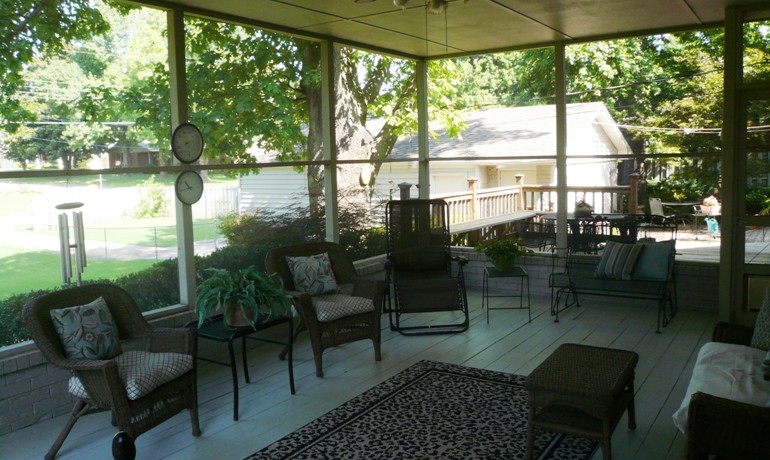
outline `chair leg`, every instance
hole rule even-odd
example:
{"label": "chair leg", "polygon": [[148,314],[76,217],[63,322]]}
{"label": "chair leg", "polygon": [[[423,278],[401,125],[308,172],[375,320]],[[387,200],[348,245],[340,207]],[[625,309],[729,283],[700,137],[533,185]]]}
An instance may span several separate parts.
{"label": "chair leg", "polygon": [[46,460],[52,460],[55,458],[63,443],[71,431],[74,425],[78,420],[87,410],[87,406],[84,400],[78,398],[72,410],[70,419],[67,422],[45,457]]}
{"label": "chair leg", "polygon": [[323,377],[322,352],[323,353],[322,351],[318,352],[314,352],[314,358],[316,369],[316,376],[319,377]]}
{"label": "chair leg", "polygon": [[192,434],[194,437],[198,437],[201,435],[201,431],[199,421],[198,407],[197,396],[197,385],[196,383],[195,394],[192,403],[188,410],[190,414],[192,429]]}
{"label": "chair leg", "polygon": [[112,446],[112,454],[114,460],[134,460],[136,456],[136,449],[134,441],[126,432],[120,431],[113,437]]}
{"label": "chair leg", "polygon": [[199,423],[198,411],[197,408],[198,407],[189,409],[191,419],[192,429],[192,434],[194,437],[198,437],[201,435],[201,431]]}
{"label": "chair leg", "polygon": [[381,344],[379,340],[373,339],[372,338],[373,342],[375,355],[375,361],[381,361]]}

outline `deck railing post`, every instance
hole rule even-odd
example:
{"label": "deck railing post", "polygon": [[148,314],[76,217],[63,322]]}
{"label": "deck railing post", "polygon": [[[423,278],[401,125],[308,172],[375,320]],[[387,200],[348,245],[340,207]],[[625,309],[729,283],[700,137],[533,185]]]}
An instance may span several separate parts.
{"label": "deck railing post", "polygon": [[639,173],[633,173],[629,175],[630,182],[629,183],[630,187],[629,196],[629,213],[633,215],[637,214],[638,208],[639,175]]}
{"label": "deck railing post", "polygon": [[515,174],[516,183],[519,188],[518,201],[514,210],[525,210],[525,199],[523,191],[524,179],[525,175],[521,173]]}
{"label": "deck railing post", "polygon": [[406,200],[410,199],[411,191],[412,184],[410,183],[402,182],[404,183],[399,183],[398,185],[400,192],[400,199],[402,200]]}
{"label": "deck railing post", "polygon": [[478,219],[478,207],[477,186],[478,178],[473,177],[469,177],[467,180],[469,188],[471,192],[471,204],[470,202],[471,210],[471,219]]}

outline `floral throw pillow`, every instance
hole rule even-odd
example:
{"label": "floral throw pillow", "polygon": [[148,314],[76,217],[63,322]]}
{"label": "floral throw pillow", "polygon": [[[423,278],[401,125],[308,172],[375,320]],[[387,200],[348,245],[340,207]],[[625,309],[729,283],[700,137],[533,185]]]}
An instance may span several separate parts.
{"label": "floral throw pillow", "polygon": [[73,359],[110,359],[122,353],[119,340],[117,327],[114,322],[109,309],[103,297],[99,298],[88,304],[60,309],[50,311],[54,328],[59,336],[67,357]]}
{"label": "floral throw pillow", "polygon": [[333,293],[337,291],[337,283],[332,269],[330,260],[327,253],[323,253],[305,257],[291,257],[287,256],[286,260],[293,278],[294,284],[296,290],[313,294]]}

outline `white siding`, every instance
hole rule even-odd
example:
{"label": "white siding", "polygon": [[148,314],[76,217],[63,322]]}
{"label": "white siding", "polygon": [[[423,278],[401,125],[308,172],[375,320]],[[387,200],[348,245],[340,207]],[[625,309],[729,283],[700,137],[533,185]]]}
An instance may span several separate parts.
{"label": "white siding", "polygon": [[308,201],[307,183],[305,172],[298,173],[290,167],[266,168],[259,173],[241,177],[240,182],[241,193],[240,212],[247,212],[259,209],[268,209],[272,210],[285,209],[299,202],[305,205]]}

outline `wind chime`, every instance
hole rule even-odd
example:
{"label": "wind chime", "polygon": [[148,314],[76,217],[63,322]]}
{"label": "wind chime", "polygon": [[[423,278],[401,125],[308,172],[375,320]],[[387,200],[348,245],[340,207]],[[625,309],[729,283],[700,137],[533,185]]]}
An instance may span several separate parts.
{"label": "wind chime", "polygon": [[[82,274],[87,264],[84,240],[84,232],[82,212],[73,210],[83,206],[83,203],[77,202],[71,202],[60,204],[55,206],[56,209],[64,211],[58,215],[61,263],[62,283],[70,286],[72,278],[72,250],[74,250],[77,274],[77,285],[80,286],[82,281]],[[70,242],[69,220],[66,211],[72,210],[72,220],[74,243]]]}

